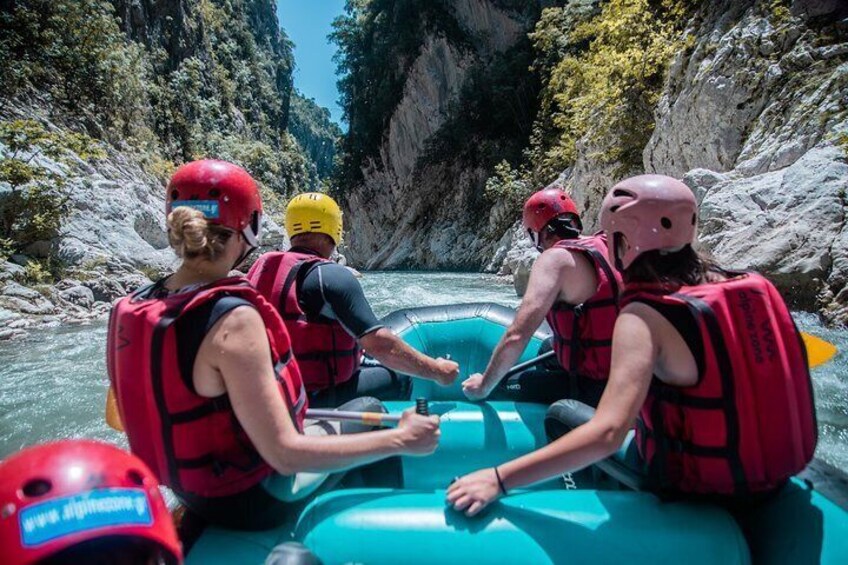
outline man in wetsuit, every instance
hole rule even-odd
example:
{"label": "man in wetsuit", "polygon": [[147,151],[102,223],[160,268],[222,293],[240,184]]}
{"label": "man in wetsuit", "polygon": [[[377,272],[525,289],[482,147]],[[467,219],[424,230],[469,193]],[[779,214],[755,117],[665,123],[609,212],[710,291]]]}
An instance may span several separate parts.
{"label": "man in wetsuit", "polygon": [[[342,236],[342,213],[336,202],[325,194],[307,193],[294,197],[286,209],[286,227],[292,246],[289,251],[268,253],[259,258],[248,274],[250,281],[279,311],[291,335],[294,354],[300,366],[312,406],[336,406],[359,396],[370,396],[385,400],[408,398],[409,379],[397,372],[434,380],[443,385],[450,385],[458,376],[458,364],[442,358],[434,359],[416,351],[380,324],[351,270],[330,260]],[[370,358],[362,361],[363,348]]]}

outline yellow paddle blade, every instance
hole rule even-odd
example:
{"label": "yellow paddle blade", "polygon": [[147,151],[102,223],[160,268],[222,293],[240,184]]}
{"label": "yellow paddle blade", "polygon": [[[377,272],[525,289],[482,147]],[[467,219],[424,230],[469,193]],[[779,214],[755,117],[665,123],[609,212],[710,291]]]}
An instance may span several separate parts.
{"label": "yellow paddle blade", "polygon": [[837,348],[832,344],[818,337],[812,335],[805,332],[801,332],[802,337],[806,347],[808,359],[809,367],[814,368],[831,360],[837,354]]}
{"label": "yellow paddle blade", "polygon": [[107,396],[105,414],[105,419],[108,425],[115,430],[121,432],[125,432],[121,419],[116,398],[112,388],[110,385]]}

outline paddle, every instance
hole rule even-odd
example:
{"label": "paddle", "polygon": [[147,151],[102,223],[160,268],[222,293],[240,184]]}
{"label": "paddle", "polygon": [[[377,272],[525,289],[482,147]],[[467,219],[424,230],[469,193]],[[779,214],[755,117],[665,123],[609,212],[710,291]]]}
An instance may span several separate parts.
{"label": "paddle", "polygon": [[[401,414],[395,414],[368,412],[362,412],[344,411],[328,409],[308,409],[306,415],[308,419],[331,421],[351,421],[371,426],[381,426],[387,424],[395,424],[399,422],[401,418]],[[429,415],[429,410],[428,403],[426,398],[420,397],[416,399],[416,413],[422,415]]]}
{"label": "paddle", "polygon": [[[339,421],[352,421],[371,426],[381,426],[389,424],[397,424],[401,418],[401,414],[394,414],[366,412],[343,411],[328,409],[307,409],[306,418],[316,420]],[[105,421],[113,429],[120,432],[125,431],[121,420],[115,396],[111,386],[107,394]],[[420,397],[416,399],[416,414],[429,415],[429,406],[426,398]]]}
{"label": "paddle", "polygon": [[[307,417],[317,419],[357,421],[369,425],[380,425],[398,422],[401,415],[363,412],[351,412],[331,410],[308,410]],[[807,352],[809,368],[814,368],[826,363],[836,355],[837,349],[834,345],[822,339],[805,332],[801,333]],[[124,431],[113,390],[110,386],[107,397],[105,418],[108,425],[117,431]],[[555,351],[549,351],[520,364],[516,365],[505,374],[504,379],[509,377],[554,357]],[[417,403],[423,400],[425,410],[427,406],[426,399],[418,399]]]}
{"label": "paddle", "polygon": [[125,432],[118,408],[116,399],[113,388],[110,386],[108,390],[106,403],[105,416],[106,423],[113,429],[120,432]]}
{"label": "paddle", "polygon": [[837,354],[837,348],[832,344],[820,338],[805,332],[800,332],[806,348],[809,368],[814,368],[831,360]]}
{"label": "paddle", "polygon": [[537,365],[549,359],[554,358],[556,354],[555,351],[551,350],[527,361],[514,366],[505,373],[503,379],[508,378],[529,368]]}
{"label": "paddle", "polygon": [[[809,368],[814,368],[826,363],[832,359],[838,351],[834,345],[818,337],[805,332],[800,332],[807,350],[808,362]],[[555,356],[555,352],[552,350],[538,356],[520,364],[516,365],[505,373],[504,378],[508,378],[533,366],[535,366]]]}

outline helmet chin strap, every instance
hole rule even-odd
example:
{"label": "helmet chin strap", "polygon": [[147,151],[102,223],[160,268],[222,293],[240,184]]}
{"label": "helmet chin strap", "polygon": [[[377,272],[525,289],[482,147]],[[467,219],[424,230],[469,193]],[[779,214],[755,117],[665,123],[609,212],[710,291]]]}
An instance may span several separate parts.
{"label": "helmet chin strap", "polygon": [[250,247],[240,255],[231,268],[231,270],[235,270],[256,250],[257,250],[260,244],[258,233],[254,233],[251,226],[247,226],[239,233],[241,237],[243,237]]}
{"label": "helmet chin strap", "polygon": [[527,232],[532,243],[535,249],[541,253],[545,250],[541,247],[541,241],[540,234],[528,228]]}

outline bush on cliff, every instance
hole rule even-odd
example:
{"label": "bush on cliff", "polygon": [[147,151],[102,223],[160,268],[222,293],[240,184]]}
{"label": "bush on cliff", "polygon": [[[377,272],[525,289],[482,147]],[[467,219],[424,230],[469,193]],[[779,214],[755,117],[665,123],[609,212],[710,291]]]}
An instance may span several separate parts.
{"label": "bush on cliff", "polygon": [[33,243],[52,240],[57,234],[67,209],[67,187],[64,175],[38,160],[41,155],[55,163],[69,167],[73,156],[84,160],[104,158],[105,153],[98,143],[87,135],[64,131],[49,130],[41,123],[29,120],[0,121],[0,142],[4,146],[0,162],[0,182],[9,188],[0,191],[0,239],[2,246],[1,253],[7,256],[23,250]]}
{"label": "bush on cliff", "polygon": [[[266,188],[286,196],[310,186],[309,168],[302,150],[286,133],[294,63],[291,44],[273,17],[274,3],[239,0],[186,0],[185,38],[175,52],[167,51],[173,44],[152,32],[135,33],[132,22],[120,22],[112,2],[105,0],[18,0],[0,4],[0,56],[6,66],[0,76],[0,100],[26,105],[35,104],[49,110],[52,121],[79,129],[135,155],[146,169],[160,179],[166,178],[176,164],[201,157],[230,157],[246,167],[256,166]],[[163,30],[171,23],[160,21]]]}
{"label": "bush on cliff", "polygon": [[686,46],[682,31],[696,3],[692,0],[611,0],[603,4],[600,13],[582,21],[566,8],[547,8],[531,37],[537,52],[536,68],[542,73],[541,111],[535,125],[528,158],[535,175],[542,183],[576,161],[578,141],[585,140],[600,149],[599,158],[604,162],[618,164],[621,170],[641,168],[641,152],[653,131],[653,116],[668,66],[676,53]]}

